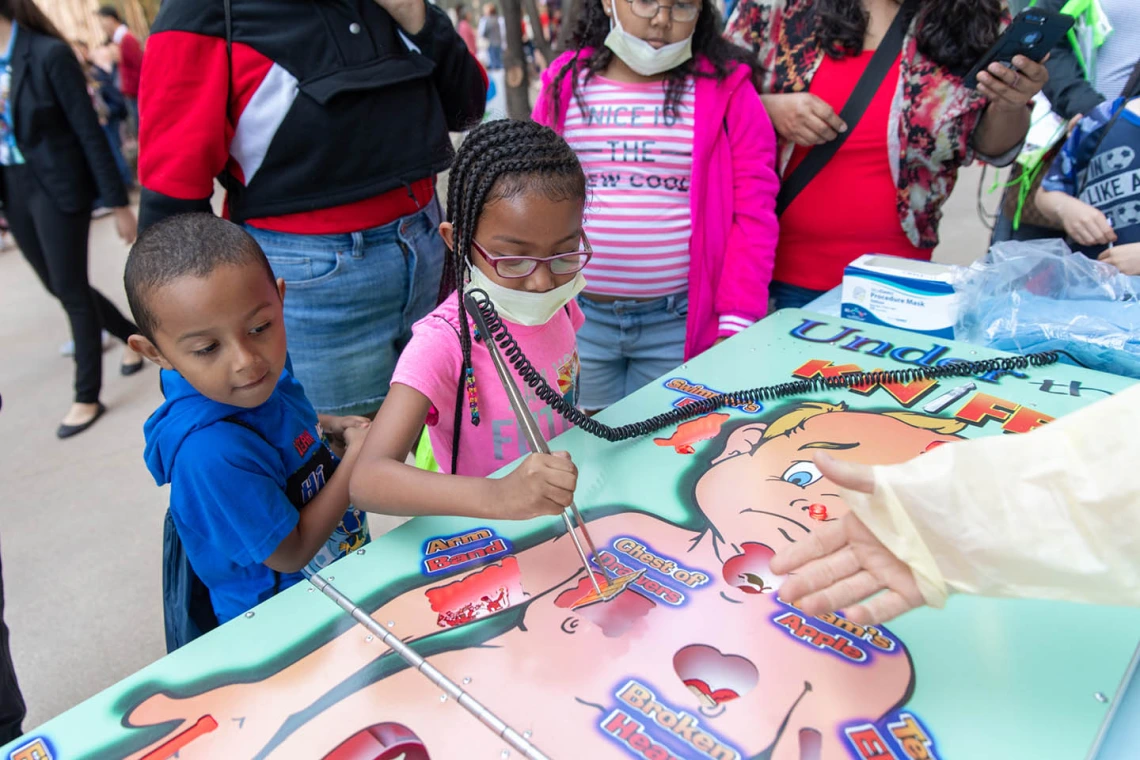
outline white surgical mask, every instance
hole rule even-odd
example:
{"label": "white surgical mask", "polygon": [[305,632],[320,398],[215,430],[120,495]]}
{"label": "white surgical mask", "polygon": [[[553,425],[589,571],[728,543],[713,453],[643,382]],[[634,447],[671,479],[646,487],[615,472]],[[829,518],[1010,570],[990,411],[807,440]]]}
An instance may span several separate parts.
{"label": "white surgical mask", "polygon": [[692,58],[692,34],[680,41],[656,48],[649,43],[623,29],[619,20],[616,8],[613,8],[611,18],[611,29],[604,44],[631,69],[642,76],[654,76],[671,70]]}
{"label": "white surgical mask", "polygon": [[493,281],[477,267],[473,266],[470,269],[470,280],[465,291],[478,288],[486,292],[499,315],[508,322],[525,326],[539,326],[545,324],[585,288],[586,282],[581,272],[577,273],[573,279],[563,285],[546,292],[538,293],[510,289]]}

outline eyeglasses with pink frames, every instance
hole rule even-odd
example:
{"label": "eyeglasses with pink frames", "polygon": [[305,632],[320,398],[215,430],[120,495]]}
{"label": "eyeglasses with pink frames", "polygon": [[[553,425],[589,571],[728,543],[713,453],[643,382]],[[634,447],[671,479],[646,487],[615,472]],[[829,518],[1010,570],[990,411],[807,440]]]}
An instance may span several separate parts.
{"label": "eyeglasses with pink frames", "polygon": [[472,240],[472,245],[479,254],[492,265],[498,275],[505,279],[522,279],[534,273],[539,265],[546,264],[554,276],[561,276],[574,274],[583,270],[593,255],[588,239],[583,231],[579,250],[546,257],[492,255],[476,241]]}

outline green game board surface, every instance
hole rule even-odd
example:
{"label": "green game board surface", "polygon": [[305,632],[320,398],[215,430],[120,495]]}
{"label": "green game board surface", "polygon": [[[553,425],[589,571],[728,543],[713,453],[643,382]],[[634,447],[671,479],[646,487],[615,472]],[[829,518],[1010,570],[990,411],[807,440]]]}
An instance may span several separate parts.
{"label": "green game board surface", "polygon": [[[298,750],[322,717],[342,715],[346,733],[385,717],[356,715],[390,706],[402,715],[424,715],[416,731],[430,752],[441,736],[444,707],[421,700],[415,674],[376,641],[361,656],[365,631],[320,592],[302,583],[48,722],[0,752],[0,757],[23,760],[170,756],[145,754],[191,726],[177,719],[149,723],[129,717],[142,705],[221,692],[229,685],[267,689],[243,700],[240,719],[214,709],[220,728],[182,746],[179,757],[323,757]],[[888,715],[865,716],[884,737],[900,714],[915,715],[928,734],[930,757],[1017,760],[1085,757],[1093,744],[1110,708],[1093,694],[1115,695],[1140,639],[1140,610],[1033,601],[952,597],[945,611],[917,610],[886,627],[905,646],[913,674],[911,690]],[[653,525],[699,534],[707,524],[693,496],[719,450],[750,423],[771,422],[806,401],[841,405],[854,412],[911,412],[967,422],[959,437],[1019,433],[1129,387],[1131,380],[1060,364],[996,376],[940,379],[928,387],[881,388],[820,390],[805,397],[767,400],[750,409],[728,409],[723,427],[692,443],[691,455],[652,439],[669,437],[676,429],[613,445],[572,429],[551,445],[571,452],[580,470],[577,504],[591,525]],[[562,521],[554,518],[515,523],[419,517],[324,570],[324,576],[365,610],[373,611],[415,602],[422,590],[521,558],[519,581],[528,598],[494,614],[480,613],[464,626],[434,625],[413,635],[416,650],[454,676],[521,631],[556,658],[575,638],[544,625],[536,610],[568,587],[553,581],[550,593],[535,585],[525,552],[566,544]],[[784,383],[816,371],[896,369],[954,359],[975,361],[1000,355],[989,350],[788,309],[679,368],[598,416],[612,426],[647,418],[701,394]],[[556,682],[537,687],[534,672],[521,655],[516,678],[503,687],[475,680],[469,693],[516,725],[587,690],[563,694]],[[235,721],[247,721],[253,731],[259,704],[272,715],[273,678],[302,659],[319,667],[287,678],[280,692],[306,696],[274,720],[259,750],[228,755],[204,749]],[[425,570],[426,550],[433,539],[455,538],[485,529],[510,548],[428,576]],[[658,690],[677,706],[687,693],[635,646],[619,657],[631,680]],[[446,731],[471,737],[473,757],[498,757],[502,741],[483,744],[486,729],[449,704]],[[644,757],[601,728],[607,716],[583,711],[577,735],[600,741],[608,757]],[[826,747],[842,747],[853,759],[876,756],[847,737],[860,716],[819,727]],[[702,726],[732,736],[744,757],[766,757],[746,735],[728,730],[733,702],[721,718],[701,711]],[[716,623],[681,605],[669,620],[709,637]],[[544,743],[537,727],[533,739],[550,757],[584,757],[572,745]],[[712,757],[666,739],[655,726],[657,740],[677,756]],[[975,386],[930,414],[922,407],[971,382]],[[400,679],[408,705],[374,691]],[[580,700],[608,712],[617,692]],[[886,740],[883,757],[908,758],[902,743]],[[659,629],[630,630],[626,643],[648,642]],[[513,690],[534,701],[530,709],[515,705],[507,695]],[[767,672],[762,651],[739,651],[735,649]],[[743,626],[725,604],[724,629]],[[683,566],[708,567],[675,552],[667,553]],[[800,642],[791,641],[788,652],[801,657]],[[764,595],[774,614],[788,612]],[[713,598],[712,585],[692,598]],[[434,618],[424,602],[412,610]],[[829,684],[819,680],[812,694],[825,692]],[[344,661],[344,675],[326,677]]]}

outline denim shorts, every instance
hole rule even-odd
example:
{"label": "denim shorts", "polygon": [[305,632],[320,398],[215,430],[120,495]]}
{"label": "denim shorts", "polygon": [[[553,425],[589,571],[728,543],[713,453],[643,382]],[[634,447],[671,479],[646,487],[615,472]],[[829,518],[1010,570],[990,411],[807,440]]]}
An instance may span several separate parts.
{"label": "denim shorts", "polygon": [[284,317],[294,373],[318,413],[339,415],[375,413],[386,396],[398,356],[411,337],[411,325],[435,308],[446,248],[437,231],[441,215],[439,203],[434,201],[422,210],[384,226],[353,233],[326,235],[300,235],[262,230],[246,225],[246,230],[260,243],[276,276],[285,279]]}
{"label": "denim shorts", "polygon": [[580,387],[580,406],[586,410],[593,411],[605,408],[679,366],[683,362],[688,308],[687,292],[648,301],[620,301],[601,303],[579,296],[579,304],[587,320],[577,335],[581,366]]}

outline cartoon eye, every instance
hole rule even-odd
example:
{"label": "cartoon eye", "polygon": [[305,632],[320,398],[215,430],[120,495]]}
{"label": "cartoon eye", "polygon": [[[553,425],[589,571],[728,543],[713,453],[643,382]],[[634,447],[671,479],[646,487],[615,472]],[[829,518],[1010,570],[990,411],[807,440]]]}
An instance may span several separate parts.
{"label": "cartoon eye", "polygon": [[813,484],[822,478],[822,475],[814,463],[807,461],[795,463],[785,471],[781,479],[803,488]]}

